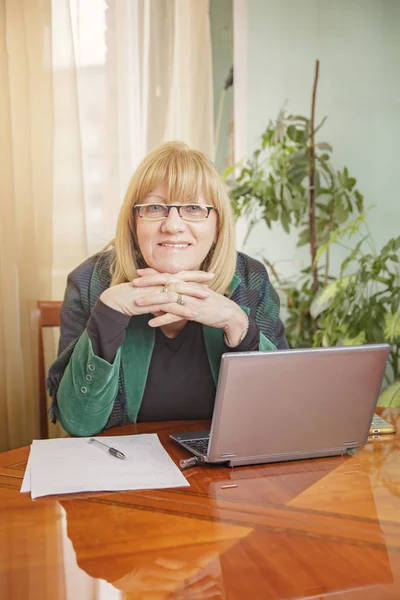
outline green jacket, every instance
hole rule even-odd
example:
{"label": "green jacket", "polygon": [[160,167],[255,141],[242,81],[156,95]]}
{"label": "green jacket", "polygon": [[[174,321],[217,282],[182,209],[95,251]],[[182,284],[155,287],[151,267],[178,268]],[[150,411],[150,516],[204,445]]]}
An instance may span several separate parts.
{"label": "green jacket", "polygon": [[[83,436],[95,434],[108,427],[136,421],[144,392],[154,344],[154,329],[147,325],[151,315],[134,316],[130,319],[124,343],[119,349],[112,365],[94,354],[91,342],[86,330],[86,325],[95,302],[110,282],[109,268],[111,253],[104,253],[90,258],[72,272],[69,276],[61,314],[61,331],[59,355],[49,370],[48,389],[53,398],[52,407],[53,422],[58,418],[65,429],[71,434]],[[230,297],[240,305],[247,314],[252,314],[260,328],[260,350],[273,350],[287,347],[283,326],[279,318],[279,299],[268,278],[265,268],[259,262],[238,252],[237,270],[230,286]],[[207,354],[215,384],[217,384],[221,357],[223,353],[229,351],[223,341],[223,330],[203,325],[203,332]]]}

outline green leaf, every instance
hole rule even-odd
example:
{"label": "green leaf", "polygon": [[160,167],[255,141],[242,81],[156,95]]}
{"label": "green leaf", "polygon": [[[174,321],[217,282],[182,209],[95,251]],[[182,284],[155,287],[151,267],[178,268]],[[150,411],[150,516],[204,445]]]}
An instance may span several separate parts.
{"label": "green leaf", "polygon": [[288,180],[292,185],[296,186],[300,185],[307,176],[308,172],[307,168],[303,167],[295,167],[293,168],[288,170],[287,177],[288,175]]}
{"label": "green leaf", "polygon": [[365,344],[367,342],[366,335],[364,331],[360,331],[355,337],[344,336],[341,340],[341,343],[346,346],[361,345]]}
{"label": "green leaf", "polygon": [[351,191],[356,183],[356,179],[354,178],[349,178],[347,182],[347,186],[346,186],[349,191]]}
{"label": "green leaf", "polygon": [[342,224],[346,222],[348,218],[349,214],[348,210],[344,205],[341,199],[339,198],[336,202],[334,210],[334,216],[336,220],[339,224]]}
{"label": "green leaf", "polygon": [[295,152],[290,156],[289,161],[291,167],[300,166],[300,165],[304,165],[308,166],[309,161],[309,157],[307,151],[302,149]]}
{"label": "green leaf", "polygon": [[288,115],[287,120],[294,121],[302,121],[306,123],[310,122],[309,121],[309,119],[303,116],[299,115],[290,115],[292,114]]}
{"label": "green leaf", "polygon": [[289,233],[290,231],[290,217],[289,213],[285,210],[282,210],[281,219],[282,226],[286,233]]}
{"label": "green leaf", "polygon": [[400,406],[400,381],[396,380],[383,391],[380,395],[378,401],[378,406],[386,407],[399,408]]}
{"label": "green leaf", "polygon": [[362,245],[368,236],[369,235],[365,235],[357,244],[355,248],[353,249],[351,253],[343,262],[341,266],[341,276],[344,273],[348,265],[353,262],[357,258],[360,251],[360,249]]}
{"label": "green leaf", "polygon": [[235,165],[230,165],[232,166],[228,166],[223,172],[221,176],[223,178],[221,179],[225,179],[231,174],[232,174],[235,168]]}
{"label": "green leaf", "polygon": [[316,263],[318,263],[321,257],[327,250],[330,246],[347,235],[350,237],[356,233],[358,233],[360,228],[362,224],[365,220],[365,213],[361,213],[360,215],[353,220],[344,228],[336,228],[333,232],[329,240],[319,248],[316,257]]}
{"label": "green leaf", "polygon": [[386,313],[384,316],[385,322],[385,326],[384,333],[387,340],[391,343],[395,343],[400,341],[400,311],[394,314],[390,313]]}
{"label": "green leaf", "polygon": [[309,227],[305,227],[299,234],[297,245],[298,247],[303,246],[309,243],[310,243],[310,232]]}
{"label": "green leaf", "polygon": [[316,144],[315,143],[315,147],[321,150],[332,152],[333,150],[332,146],[328,143],[324,142],[320,142]]}
{"label": "green leaf", "polygon": [[284,185],[283,188],[283,199],[287,207],[290,208],[292,205],[292,196],[290,190],[287,185]]}
{"label": "green leaf", "polygon": [[301,143],[303,141],[304,137],[304,130],[305,129],[301,130],[299,128],[294,125],[290,125],[287,129],[288,138],[297,143]]}
{"label": "green leaf", "polygon": [[399,309],[400,305],[400,293],[398,296],[392,299],[391,306],[391,311],[392,313],[396,313]]}
{"label": "green leaf", "polygon": [[314,320],[330,306],[337,293],[347,287],[355,278],[355,276],[348,276],[346,277],[337,279],[319,290],[312,301],[310,308],[310,315]]}
{"label": "green leaf", "polygon": [[282,185],[281,181],[279,181],[275,183],[274,190],[275,195],[278,200],[280,200],[281,196],[282,189]]}

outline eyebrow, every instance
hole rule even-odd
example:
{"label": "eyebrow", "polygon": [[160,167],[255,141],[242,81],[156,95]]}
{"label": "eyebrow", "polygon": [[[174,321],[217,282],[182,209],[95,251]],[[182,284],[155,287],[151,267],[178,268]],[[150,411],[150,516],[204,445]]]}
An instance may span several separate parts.
{"label": "eyebrow", "polygon": [[149,194],[144,200],[144,202],[151,198],[157,198],[166,202],[167,200],[168,199],[164,197],[157,194]]}

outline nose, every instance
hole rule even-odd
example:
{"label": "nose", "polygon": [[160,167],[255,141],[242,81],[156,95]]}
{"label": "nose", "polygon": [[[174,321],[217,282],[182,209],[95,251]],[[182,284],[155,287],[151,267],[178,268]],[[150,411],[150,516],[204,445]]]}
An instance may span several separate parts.
{"label": "nose", "polygon": [[174,207],[170,209],[168,216],[163,220],[162,225],[162,231],[172,233],[178,233],[185,230],[186,226],[184,220],[180,217],[177,209]]}

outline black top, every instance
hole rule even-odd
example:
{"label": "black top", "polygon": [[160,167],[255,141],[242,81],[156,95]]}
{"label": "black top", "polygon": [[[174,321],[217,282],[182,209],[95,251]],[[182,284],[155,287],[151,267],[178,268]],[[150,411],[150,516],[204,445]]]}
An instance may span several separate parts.
{"label": "black top", "polygon": [[[155,342],[144,393],[137,421],[150,421],[211,418],[215,399],[215,388],[204,341],[202,327],[198,322],[188,322],[178,336],[171,339],[164,335],[160,328],[155,329]],[[92,343],[93,353],[112,364],[119,347],[124,343],[126,329],[131,318],[97,300],[87,325],[87,331]],[[225,351],[254,351],[259,349],[259,329],[253,318],[249,316],[249,329],[243,341],[234,348],[227,347]]]}

